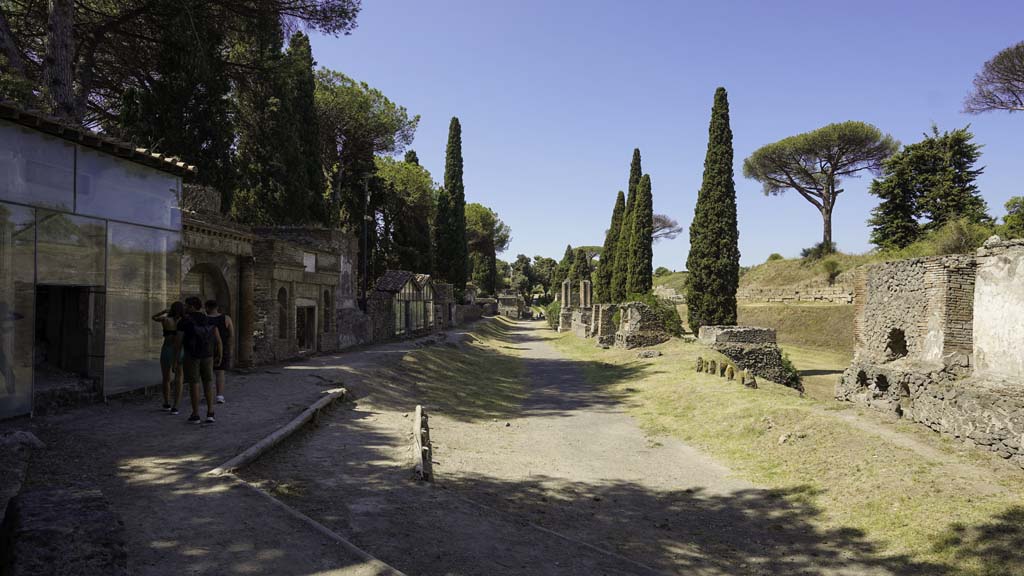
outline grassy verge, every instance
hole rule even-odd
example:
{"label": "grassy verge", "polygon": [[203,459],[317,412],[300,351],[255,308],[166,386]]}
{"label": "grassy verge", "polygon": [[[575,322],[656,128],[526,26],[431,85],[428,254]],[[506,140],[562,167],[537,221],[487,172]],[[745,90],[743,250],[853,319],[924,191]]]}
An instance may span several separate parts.
{"label": "grassy verge", "polygon": [[377,397],[390,396],[394,398],[411,395],[424,404],[441,408],[447,416],[466,421],[507,417],[516,414],[527,395],[523,365],[511,337],[511,323],[503,317],[477,321],[462,342],[448,341],[414,350],[396,358],[382,358],[382,363],[369,380]]}
{"label": "grassy verge", "polygon": [[849,304],[818,304],[812,303],[792,304],[770,303],[743,303],[738,306],[738,323],[742,325],[767,327],[776,329],[778,343],[808,348],[815,348],[850,354],[852,356],[854,345],[853,331],[854,317],[854,306]]}
{"label": "grassy verge", "polygon": [[[822,511],[817,521],[822,529],[853,528],[880,546],[885,555],[905,555],[915,560],[949,566],[949,573],[975,575],[1024,574],[1024,473],[1011,465],[971,451],[962,454],[958,446],[916,426],[880,423],[857,427],[843,417],[857,413],[852,407],[800,397],[792,390],[763,381],[756,391],[692,369],[697,357],[714,354],[698,344],[675,340],[657,347],[665,354],[655,360],[638,361],[634,351],[596,349],[591,342],[564,335],[548,335],[567,356],[584,362],[589,383],[629,394],[630,408],[649,434],[669,434],[708,452],[741,475],[763,486],[791,490],[793,497]],[[603,363],[635,369],[636,376],[627,382],[608,382],[608,371],[595,368]],[[912,449],[907,441],[927,446],[925,451]]]}

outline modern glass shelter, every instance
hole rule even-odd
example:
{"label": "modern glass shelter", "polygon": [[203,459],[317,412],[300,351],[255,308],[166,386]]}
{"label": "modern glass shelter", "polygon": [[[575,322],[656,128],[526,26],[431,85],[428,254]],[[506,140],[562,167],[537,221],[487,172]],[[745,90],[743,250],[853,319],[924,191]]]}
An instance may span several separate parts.
{"label": "modern glass shelter", "polygon": [[0,136],[0,419],[31,413],[39,398],[58,390],[103,396],[160,383],[159,354],[162,338],[161,326],[150,318],[181,294],[181,177],[190,167],[83,130],[61,127],[0,105]]}

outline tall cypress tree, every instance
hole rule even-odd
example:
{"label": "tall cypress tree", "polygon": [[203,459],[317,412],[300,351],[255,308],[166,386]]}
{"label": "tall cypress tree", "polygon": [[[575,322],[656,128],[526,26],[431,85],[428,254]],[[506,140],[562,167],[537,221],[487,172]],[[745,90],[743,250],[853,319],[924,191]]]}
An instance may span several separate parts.
{"label": "tall cypress tree", "polygon": [[461,299],[466,283],[469,266],[468,259],[468,248],[466,243],[465,198],[463,179],[463,162],[461,148],[461,126],[457,117],[453,117],[450,124],[445,166],[444,187],[439,194],[435,226],[436,242],[436,274],[454,286],[457,297]]}
{"label": "tall cypress tree", "polygon": [[623,191],[618,191],[612,214],[610,223],[603,246],[602,255],[598,263],[594,294],[596,302],[607,303],[612,302],[611,291],[612,278],[614,271],[614,266],[622,220],[625,210],[625,199]]}
{"label": "tall cypress tree", "polygon": [[690,250],[687,262],[688,276],[686,294],[690,327],[695,333],[703,325],[734,325],[736,321],[736,295],[739,277],[739,260],[737,214],[733,170],[733,152],[727,92],[720,86],[715,93],[709,128],[709,137],[702,183],[697,199],[694,218],[690,228]]}
{"label": "tall cypress tree", "polygon": [[[632,257],[630,244],[629,240],[617,242],[610,292],[610,302],[621,302],[625,300],[628,294],[627,287],[630,262]],[[620,227],[619,238],[628,238],[632,225],[631,221],[633,207],[636,203],[637,189],[642,177],[641,155],[639,149],[635,148],[632,156],[628,186],[628,194]]]}
{"label": "tall cypress tree", "polygon": [[636,200],[632,210],[629,240],[631,257],[629,261],[629,266],[627,280],[627,294],[644,294],[652,289],[653,277],[652,265],[653,253],[652,245],[653,225],[653,201],[651,180],[649,175],[644,174],[636,189]]}
{"label": "tall cypress tree", "polygon": [[569,272],[574,260],[574,253],[572,245],[567,245],[563,256],[555,268],[552,278],[552,289],[556,294],[560,294],[562,282],[569,277]]}
{"label": "tall cypress tree", "polygon": [[590,259],[586,251],[582,248],[577,248],[574,253],[568,277],[575,282],[579,282],[585,280],[590,280],[591,276]]}

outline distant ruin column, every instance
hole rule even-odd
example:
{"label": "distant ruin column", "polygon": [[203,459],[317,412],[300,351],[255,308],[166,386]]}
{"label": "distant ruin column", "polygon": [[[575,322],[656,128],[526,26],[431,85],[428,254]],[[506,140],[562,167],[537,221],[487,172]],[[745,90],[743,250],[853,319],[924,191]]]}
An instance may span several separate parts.
{"label": "distant ruin column", "polygon": [[237,331],[238,335],[238,354],[237,367],[247,368],[252,366],[253,358],[254,338],[253,338],[255,315],[255,289],[254,266],[253,257],[241,257],[239,271],[240,282],[239,299],[239,314]]}
{"label": "distant ruin column", "polygon": [[582,307],[589,308],[592,304],[592,288],[590,280],[584,280],[580,282],[580,288],[579,292],[580,296],[580,306]]}

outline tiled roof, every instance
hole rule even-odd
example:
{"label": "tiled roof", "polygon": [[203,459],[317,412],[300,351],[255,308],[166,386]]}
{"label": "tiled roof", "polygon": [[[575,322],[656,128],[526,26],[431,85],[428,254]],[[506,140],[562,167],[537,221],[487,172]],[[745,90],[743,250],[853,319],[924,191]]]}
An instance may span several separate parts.
{"label": "tiled roof", "polygon": [[429,274],[415,274],[415,278],[417,283],[420,287],[424,287],[429,281],[430,283],[431,278]]}
{"label": "tiled roof", "polygon": [[31,110],[9,100],[0,99],[0,118],[28,127],[92,148],[154,168],[183,176],[191,175],[196,172],[196,168],[175,157],[164,155],[148,149],[138,147],[123,141],[70,123],[37,110]]}
{"label": "tiled roof", "polygon": [[375,282],[375,290],[379,291],[397,293],[411,280],[415,280],[415,276],[412,272],[400,270],[388,270]]}

